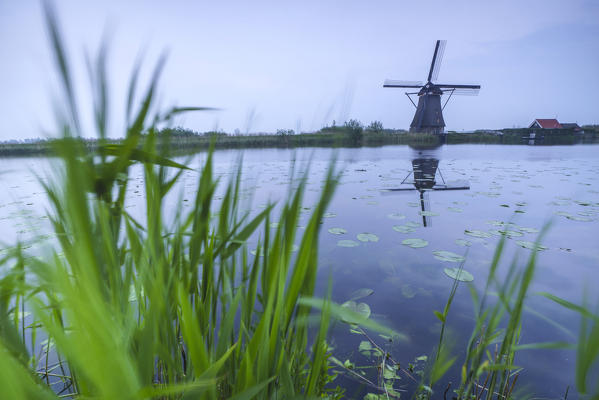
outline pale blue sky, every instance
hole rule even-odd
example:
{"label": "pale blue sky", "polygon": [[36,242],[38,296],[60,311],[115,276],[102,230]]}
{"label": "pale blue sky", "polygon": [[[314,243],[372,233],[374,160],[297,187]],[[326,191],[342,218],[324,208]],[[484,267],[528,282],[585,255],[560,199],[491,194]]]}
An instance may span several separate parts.
{"label": "pale blue sky", "polygon": [[[220,2],[190,1],[55,1],[76,74],[79,104],[89,104],[83,49],[95,51],[104,31],[108,33],[110,48],[110,68],[114,110],[111,136],[122,136],[121,122],[126,83],[136,56],[145,48],[146,70],[150,70],[160,51],[169,49],[169,58],[160,89],[163,105],[222,107],[222,111],[185,116],[178,124],[200,131],[214,129],[273,132],[278,128],[315,130],[331,122],[355,118],[365,123],[379,119],[385,127],[408,128],[414,109],[400,89],[382,89],[384,78],[425,81],[436,38],[448,41],[438,80],[449,83],[480,83],[482,87],[479,97],[460,96],[451,100],[444,113],[448,130],[525,126],[535,118],[557,118],[563,122],[599,123],[599,2],[578,0],[486,1],[224,1]],[[0,107],[1,113],[0,140],[43,136],[42,131],[53,128],[51,97],[56,79],[48,48],[40,1],[0,0]]]}

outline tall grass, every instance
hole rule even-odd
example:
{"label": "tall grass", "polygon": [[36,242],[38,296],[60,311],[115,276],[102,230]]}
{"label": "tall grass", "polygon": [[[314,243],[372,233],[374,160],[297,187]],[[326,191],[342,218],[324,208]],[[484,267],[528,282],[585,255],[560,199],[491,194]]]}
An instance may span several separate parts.
{"label": "tall grass", "polygon": [[[328,317],[327,306],[322,314],[319,330],[312,337],[306,321],[312,307],[299,304],[300,298],[313,296],[317,269],[317,245],[320,222],[334,191],[339,174],[329,167],[320,197],[301,238],[297,254],[292,254],[306,183],[307,171],[281,206],[278,229],[272,234],[268,224],[274,205],[253,216],[240,208],[241,173],[239,169],[226,184],[214,176],[211,151],[198,174],[195,199],[188,212],[177,210],[173,218],[165,217],[166,199],[187,167],[157,153],[156,127],[181,112],[196,111],[202,108],[174,108],[165,113],[154,111],[157,83],[164,60],[160,60],[139,105],[135,108],[138,68],[132,77],[127,104],[128,128],[124,139],[119,145],[107,142],[108,95],[104,48],[90,68],[94,95],[94,116],[99,145],[97,154],[90,154],[78,137],[83,135],[70,67],[52,8],[45,7],[51,41],[61,80],[66,108],[60,109],[62,139],[55,142],[55,151],[62,161],[58,178],[44,186],[53,209],[50,216],[58,243],[47,257],[26,258],[19,247],[3,261],[0,283],[0,397],[13,399],[71,397],[116,399],[151,398],[199,398],[212,399],[287,398],[322,395],[331,377],[328,371],[326,337]],[[131,164],[142,163],[144,172],[145,212],[143,220],[136,220],[124,209]],[[262,227],[261,254],[252,259],[248,256],[245,242]],[[220,205],[215,207],[215,192],[220,184],[225,192]],[[29,311],[33,322],[25,323]],[[140,149],[142,132],[147,135]]]}

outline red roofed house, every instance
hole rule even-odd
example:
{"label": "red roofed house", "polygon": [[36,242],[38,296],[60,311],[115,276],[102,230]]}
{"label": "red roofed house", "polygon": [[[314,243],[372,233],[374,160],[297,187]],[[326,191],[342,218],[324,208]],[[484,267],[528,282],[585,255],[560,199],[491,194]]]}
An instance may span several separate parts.
{"label": "red roofed house", "polygon": [[559,123],[557,119],[535,119],[531,125],[530,124],[529,128],[553,129],[561,129],[562,125]]}

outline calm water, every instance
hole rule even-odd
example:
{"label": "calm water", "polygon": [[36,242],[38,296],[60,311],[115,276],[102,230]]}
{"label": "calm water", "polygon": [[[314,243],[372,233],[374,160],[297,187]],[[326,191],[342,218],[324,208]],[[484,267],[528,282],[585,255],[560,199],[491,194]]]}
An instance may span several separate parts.
{"label": "calm water", "polygon": [[[408,336],[409,341],[388,345],[394,358],[405,366],[417,356],[430,354],[438,339],[439,324],[432,310],[442,310],[453,282],[442,271],[459,263],[436,259],[433,251],[449,251],[467,257],[464,268],[474,276],[473,285],[480,291],[485,282],[502,223],[512,222],[505,255],[506,265],[516,256],[522,267],[531,251],[521,246],[534,241],[539,230],[550,220],[553,224],[541,244],[548,248],[539,254],[537,273],[527,303],[521,344],[540,341],[574,341],[579,319],[534,292],[547,291],[577,303],[581,303],[584,289],[593,301],[597,301],[599,273],[599,145],[557,147],[455,145],[424,150],[401,146],[347,149],[259,149],[243,151],[244,186],[243,201],[248,209],[258,213],[270,200],[284,199],[291,179],[290,170],[293,160],[297,171],[305,169],[310,159],[310,178],[302,223],[308,220],[311,206],[318,197],[324,173],[333,155],[337,154],[337,166],[345,172],[322,226],[320,249],[321,278],[318,289],[322,293],[332,277],[334,301],[345,302],[356,289],[371,288],[375,293],[361,300],[369,305],[375,317]],[[45,213],[47,203],[35,175],[47,176],[53,162],[46,159],[3,159],[0,180],[0,231],[3,245],[12,245],[18,238],[30,243],[36,237],[45,241],[52,240]],[[515,364],[524,367],[517,385],[537,397],[559,398],[574,381],[574,353],[569,351],[531,351],[519,352]],[[449,317],[449,340],[454,343],[454,353],[459,356],[449,380],[459,382],[460,357],[473,327],[473,309],[467,285],[459,286]],[[341,323],[332,326],[332,342],[337,358],[365,366],[374,363],[357,352],[361,339]],[[197,172],[185,172],[180,188],[169,199],[167,211],[187,206],[198,178]],[[143,191],[140,168],[134,170],[127,208],[135,217],[143,215]],[[218,151],[215,155],[216,170],[225,178],[233,172],[241,154],[237,151]],[[348,394],[360,399],[367,391],[355,383],[339,380],[350,387]],[[410,248],[401,242],[410,238],[428,241],[426,247]],[[205,153],[184,160],[193,168],[199,167],[205,158]],[[361,242],[356,236],[362,233],[376,234],[377,242]],[[339,240],[354,240],[356,247],[339,247]],[[329,233],[330,228],[342,228],[347,232],[339,235]],[[568,329],[560,329],[544,317],[548,317]],[[258,239],[257,235],[249,245],[252,250]]]}

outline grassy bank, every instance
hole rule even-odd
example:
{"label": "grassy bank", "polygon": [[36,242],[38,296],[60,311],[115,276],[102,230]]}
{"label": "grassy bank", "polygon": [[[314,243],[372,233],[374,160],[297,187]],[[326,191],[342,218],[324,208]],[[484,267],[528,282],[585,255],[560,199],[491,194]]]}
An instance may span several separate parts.
{"label": "grassy bank", "polygon": [[[346,147],[400,145],[433,145],[441,143],[438,136],[429,134],[409,133],[405,131],[383,130],[376,132],[365,130],[358,134],[344,127],[333,129],[329,128],[313,133],[289,134],[262,134],[232,135],[220,132],[212,132],[200,133],[183,129],[163,129],[158,132],[158,147],[168,146],[171,150],[182,153],[205,150],[212,146],[219,149],[271,148],[320,147]],[[505,131],[502,135],[487,133],[462,133],[450,132],[445,137],[445,144],[528,144],[528,131]],[[29,156],[53,154],[53,140],[41,140],[25,143],[0,143],[0,156]],[[538,133],[535,145],[564,145],[584,143],[599,143],[599,133],[591,131],[583,135],[566,132],[555,132],[544,135]],[[81,139],[82,145],[89,151],[96,151],[101,144],[97,139]],[[106,140],[101,143],[122,144],[123,140]],[[140,147],[142,147],[147,135],[143,133],[140,138]]]}

